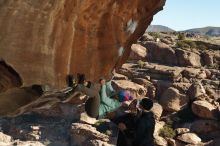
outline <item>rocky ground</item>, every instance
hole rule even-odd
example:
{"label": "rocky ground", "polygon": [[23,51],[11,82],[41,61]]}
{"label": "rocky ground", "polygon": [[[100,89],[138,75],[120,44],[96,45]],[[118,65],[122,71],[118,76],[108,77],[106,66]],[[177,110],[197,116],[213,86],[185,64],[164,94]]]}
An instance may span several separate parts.
{"label": "rocky ground", "polygon": [[33,102],[22,107],[4,117],[0,118],[0,146],[9,146],[13,145],[20,146],[42,146],[46,145],[51,146],[90,146],[105,145],[107,146],[116,145],[117,135],[117,126],[112,123],[106,119],[98,120],[88,117],[85,113],[84,107],[84,103],[88,98],[80,93],[66,94],[63,92],[54,92],[47,94],[43,95]]}
{"label": "rocky ground", "polygon": [[[130,91],[134,98],[139,98],[145,96],[154,100],[154,106],[152,110],[155,115],[156,121],[155,134],[154,132],[155,141],[155,145],[162,146],[170,145],[175,146],[189,145],[190,146],[216,146],[220,145],[220,109],[219,105],[220,99],[220,72],[219,68],[220,60],[220,47],[218,43],[213,43],[211,38],[206,38],[189,34],[182,35],[177,33],[149,33],[140,38],[137,44],[133,44],[129,60],[114,74],[113,85],[116,90],[125,89]],[[1,99],[12,94],[24,96],[33,98],[33,102],[17,103],[17,105],[9,105],[17,107],[4,111],[0,108],[2,113],[7,113],[5,116],[0,118],[0,145],[37,146],[47,145],[52,146],[105,146],[116,145],[117,127],[108,120],[97,120],[87,117],[84,110],[84,102],[88,98],[80,93],[66,94],[62,91],[57,92],[54,90],[44,89],[44,94],[36,98],[38,95],[29,89],[14,88],[0,94]]]}
{"label": "rocky ground", "polygon": [[159,146],[170,145],[174,146],[177,145],[220,145],[220,109],[219,105],[220,99],[220,47],[218,43],[213,43],[213,38],[209,38],[190,34],[168,33],[147,33],[142,37],[141,37],[138,43],[132,45],[132,50],[128,62],[124,64],[115,77],[115,83],[116,87],[131,90],[134,95],[138,97],[141,90],[146,96],[154,100],[155,105],[153,110],[157,119],[157,124],[155,134],[155,145],[161,145]]}

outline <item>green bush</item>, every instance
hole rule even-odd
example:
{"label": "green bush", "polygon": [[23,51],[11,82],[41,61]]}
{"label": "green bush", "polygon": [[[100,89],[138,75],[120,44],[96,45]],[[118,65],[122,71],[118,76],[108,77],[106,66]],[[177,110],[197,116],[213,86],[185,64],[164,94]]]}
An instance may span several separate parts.
{"label": "green bush", "polygon": [[195,42],[190,40],[180,40],[182,41],[177,41],[176,46],[176,47],[183,48],[197,48],[197,46]]}
{"label": "green bush", "polygon": [[202,44],[201,44],[197,47],[201,50],[207,50],[208,49],[207,46],[206,46]]}
{"label": "green bush", "polygon": [[195,42],[188,40],[183,41],[188,44],[190,47],[191,48],[196,48],[197,46]]}
{"label": "green bush", "polygon": [[207,66],[209,69],[220,69],[220,65],[219,65],[217,63]]}
{"label": "green bush", "polygon": [[178,36],[178,39],[181,40],[185,40],[185,34],[184,33],[180,33]]}
{"label": "green bush", "polygon": [[138,60],[140,61],[137,61],[138,66],[141,68],[143,68],[145,66],[145,62],[141,61],[143,60]]}
{"label": "green bush", "polygon": [[173,126],[168,123],[167,122],[161,130],[160,128],[159,134],[160,136],[168,138],[174,138],[176,136],[176,132],[175,131],[172,127]]}
{"label": "green bush", "polygon": [[152,36],[155,40],[158,38],[160,38],[160,34],[156,32],[149,32],[148,34]]}
{"label": "green bush", "polygon": [[176,46],[178,48],[190,48],[190,46],[188,44],[183,41],[177,41]]}

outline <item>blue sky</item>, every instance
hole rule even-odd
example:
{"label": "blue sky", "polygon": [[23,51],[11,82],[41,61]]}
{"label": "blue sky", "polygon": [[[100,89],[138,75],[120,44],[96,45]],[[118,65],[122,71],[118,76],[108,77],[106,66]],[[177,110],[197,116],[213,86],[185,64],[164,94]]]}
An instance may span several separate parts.
{"label": "blue sky", "polygon": [[183,30],[208,26],[213,26],[220,27],[220,0],[166,0],[166,4],[163,11],[161,11],[154,16],[154,19],[151,24],[156,25],[162,25],[167,26],[175,30]]}

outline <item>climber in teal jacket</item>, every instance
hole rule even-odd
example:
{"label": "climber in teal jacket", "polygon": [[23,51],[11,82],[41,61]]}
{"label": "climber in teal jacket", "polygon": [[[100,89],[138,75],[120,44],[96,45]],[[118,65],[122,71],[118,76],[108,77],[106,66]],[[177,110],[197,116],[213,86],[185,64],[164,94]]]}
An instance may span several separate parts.
{"label": "climber in teal jacket", "polygon": [[119,101],[112,97],[117,96],[114,91],[111,85],[111,81],[107,82],[106,83],[104,79],[102,79],[101,82],[100,102],[99,113],[99,118],[103,118],[107,115],[106,114],[115,110],[121,106],[122,104],[123,103]]}
{"label": "climber in teal jacket", "polygon": [[106,82],[105,79],[101,79],[99,84],[94,83],[90,83],[90,84],[91,85],[87,86],[85,77],[82,73],[80,81],[81,80],[75,88],[74,91],[79,91],[85,94],[90,97],[86,102],[85,105],[85,110],[87,114],[91,117],[96,118],[105,118],[107,114],[114,111],[121,106],[124,101],[132,99],[126,91],[120,91],[119,93],[115,93],[114,90],[111,85],[111,81]]}

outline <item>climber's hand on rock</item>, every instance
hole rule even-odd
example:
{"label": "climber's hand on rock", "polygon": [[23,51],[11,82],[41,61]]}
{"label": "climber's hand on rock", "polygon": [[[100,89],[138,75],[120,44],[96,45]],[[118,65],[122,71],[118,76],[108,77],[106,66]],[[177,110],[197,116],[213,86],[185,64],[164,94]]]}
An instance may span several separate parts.
{"label": "climber's hand on rock", "polygon": [[101,79],[100,83],[102,84],[100,85],[105,85],[106,84],[106,80],[105,79]]}

